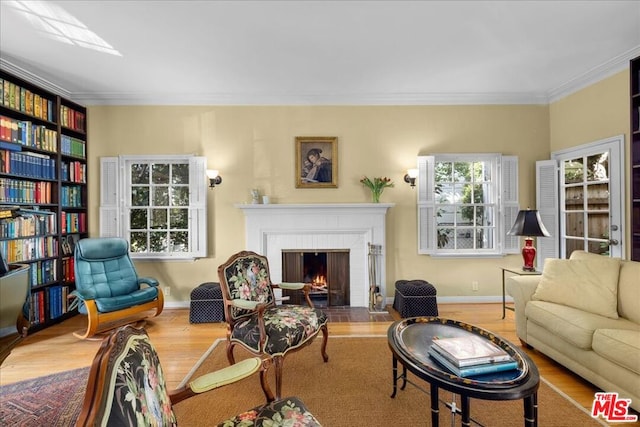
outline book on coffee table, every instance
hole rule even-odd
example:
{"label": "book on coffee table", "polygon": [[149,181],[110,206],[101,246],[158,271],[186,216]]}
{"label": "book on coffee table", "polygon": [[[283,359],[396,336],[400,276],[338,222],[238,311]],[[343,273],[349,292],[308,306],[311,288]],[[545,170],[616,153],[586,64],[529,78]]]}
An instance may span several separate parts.
{"label": "book on coffee table", "polygon": [[485,338],[475,335],[470,336],[434,339],[431,348],[447,359],[457,367],[464,367],[490,363],[507,362],[513,361],[513,358],[503,349],[496,344]]}
{"label": "book on coffee table", "polygon": [[456,366],[438,352],[434,350],[432,345],[428,351],[429,355],[439,364],[441,365],[449,371],[459,377],[465,378],[505,371],[514,370],[518,368],[518,364],[515,360],[503,362],[498,362],[472,365],[467,367],[460,367]]}

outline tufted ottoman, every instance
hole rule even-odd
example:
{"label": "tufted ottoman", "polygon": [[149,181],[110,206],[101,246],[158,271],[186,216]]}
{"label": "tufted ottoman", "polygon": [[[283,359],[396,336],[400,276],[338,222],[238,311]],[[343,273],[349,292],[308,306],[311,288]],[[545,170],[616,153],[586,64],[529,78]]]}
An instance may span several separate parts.
{"label": "tufted ottoman", "polygon": [[220,284],[215,282],[208,282],[200,285],[191,291],[190,314],[189,319],[191,323],[202,323],[219,322],[224,321],[224,309]]}
{"label": "tufted ottoman", "polygon": [[425,280],[398,280],[395,284],[395,292],[393,308],[400,313],[402,318],[421,316],[438,316],[438,310],[436,298],[436,288]]}

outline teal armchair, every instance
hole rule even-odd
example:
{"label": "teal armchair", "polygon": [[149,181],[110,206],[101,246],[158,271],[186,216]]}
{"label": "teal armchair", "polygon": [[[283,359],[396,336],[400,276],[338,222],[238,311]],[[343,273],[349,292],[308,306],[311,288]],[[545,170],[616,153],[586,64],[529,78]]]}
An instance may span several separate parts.
{"label": "teal armchair", "polygon": [[87,315],[88,323],[86,331],[76,332],[75,336],[81,339],[85,339],[107,330],[149,317],[151,309],[155,311],[154,316],[159,315],[163,309],[164,299],[162,291],[155,279],[138,276],[129,255],[128,241],[120,238],[86,238],[78,241],[74,255],[76,288],[69,296],[74,299],[71,308],[77,307],[80,313]]}

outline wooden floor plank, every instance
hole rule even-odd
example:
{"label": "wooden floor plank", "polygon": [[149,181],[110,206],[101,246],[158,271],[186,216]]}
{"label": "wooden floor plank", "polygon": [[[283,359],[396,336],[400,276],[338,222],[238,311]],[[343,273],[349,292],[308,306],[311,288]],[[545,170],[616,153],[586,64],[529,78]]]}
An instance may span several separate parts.
{"label": "wooden floor plank", "polygon": [[[0,368],[0,385],[90,365],[99,346],[99,341],[80,341],[73,336],[72,332],[84,328],[86,320],[83,316],[76,316],[66,321],[38,332],[26,338],[8,357]],[[189,309],[165,309],[161,315],[148,321],[146,328],[160,356],[167,379],[169,388],[175,388],[215,340],[226,336],[226,325],[221,323],[189,324]],[[515,330],[514,314],[508,310],[506,319],[501,319],[501,304],[439,304],[440,316],[471,323],[489,330],[519,345]],[[596,388],[548,358],[532,350],[526,350],[538,367],[542,376],[590,411]],[[329,322],[329,335],[385,335],[392,321],[379,321]],[[390,307],[391,318],[400,318]]]}

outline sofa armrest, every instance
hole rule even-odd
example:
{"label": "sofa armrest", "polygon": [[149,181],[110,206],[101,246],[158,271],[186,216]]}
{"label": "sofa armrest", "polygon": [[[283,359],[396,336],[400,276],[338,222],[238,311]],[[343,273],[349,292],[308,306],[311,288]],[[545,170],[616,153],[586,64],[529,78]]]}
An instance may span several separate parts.
{"label": "sofa armrest", "polygon": [[505,285],[507,294],[513,297],[515,309],[516,331],[518,338],[522,341],[527,342],[526,317],[525,312],[526,304],[531,300],[541,278],[539,275],[526,275],[524,276],[512,276],[507,278]]}

